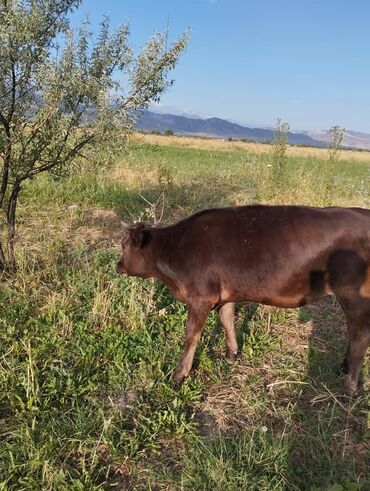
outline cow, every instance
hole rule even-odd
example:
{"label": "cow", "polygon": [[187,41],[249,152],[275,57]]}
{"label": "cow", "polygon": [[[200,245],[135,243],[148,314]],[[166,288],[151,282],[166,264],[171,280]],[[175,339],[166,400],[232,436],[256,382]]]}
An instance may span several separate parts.
{"label": "cow", "polygon": [[351,398],[357,390],[359,373],[370,339],[370,210],[358,208],[250,205],[235,207],[205,209],[168,226],[155,226],[141,222],[131,225],[122,241],[122,256],[117,265],[117,272],[125,275],[158,279],[168,287],[173,297],[187,305],[187,318],[185,350],[174,374],[174,381],[179,384],[189,374],[202,328],[210,311],[217,308],[225,333],[228,359],[234,360],[238,353],[234,324],[236,303],[251,302],[286,308],[300,307],[328,295],[335,295],[345,312],[349,343],[342,367],[345,374],[343,393]]}

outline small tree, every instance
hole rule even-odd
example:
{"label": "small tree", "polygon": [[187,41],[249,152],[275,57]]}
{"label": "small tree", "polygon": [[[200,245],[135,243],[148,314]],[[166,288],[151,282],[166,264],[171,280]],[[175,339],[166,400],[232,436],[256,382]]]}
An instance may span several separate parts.
{"label": "small tree", "polygon": [[[114,33],[110,32],[108,18],[103,19],[98,37],[94,39],[86,21],[75,34],[70,30],[67,15],[80,5],[81,0],[0,0],[0,199],[2,232],[0,236],[0,269],[15,268],[14,248],[17,201],[24,182],[46,171],[63,172],[86,145],[124,135],[131,129],[139,110],[145,109],[151,101],[157,101],[173,82],[167,79],[168,72],[175,66],[187,45],[188,39],[187,33],[167,48],[167,33],[153,35],[138,55],[128,46],[129,28],[127,24],[120,26]],[[124,95],[121,84],[118,80],[125,80]]]}
{"label": "small tree", "polygon": [[288,142],[289,124],[283,121],[279,118],[277,121],[277,125],[275,131],[275,137],[272,143],[271,161],[272,169],[272,174],[271,176],[272,180],[271,184],[276,192],[280,192],[281,188],[286,185],[287,173],[287,157],[286,153]]}
{"label": "small tree", "polygon": [[278,118],[276,127],[275,132],[275,137],[273,141],[272,154],[272,160],[274,168],[274,172],[278,178],[284,172],[287,162],[286,150],[288,145],[288,140],[289,124],[282,121],[282,119]]}
{"label": "small tree", "polygon": [[328,148],[329,154],[328,162],[326,168],[324,183],[323,204],[327,206],[331,205],[335,187],[335,170],[337,159],[337,155],[341,145],[345,131],[345,129],[335,124],[330,130],[330,144]]}
{"label": "small tree", "polygon": [[337,125],[334,125],[330,130],[330,135],[329,158],[329,162],[333,164],[336,160],[337,154],[339,150],[344,136],[345,130],[345,129]]}

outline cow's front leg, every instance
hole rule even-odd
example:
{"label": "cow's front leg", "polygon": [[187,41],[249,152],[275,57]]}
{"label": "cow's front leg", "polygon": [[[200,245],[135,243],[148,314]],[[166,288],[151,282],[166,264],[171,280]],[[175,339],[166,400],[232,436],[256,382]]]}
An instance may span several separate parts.
{"label": "cow's front leg", "polygon": [[201,333],[203,327],[212,306],[210,305],[196,305],[198,306],[188,305],[188,313],[186,331],[185,350],[180,362],[174,374],[174,380],[176,384],[180,384],[189,373],[191,369],[193,362],[195,352]]}
{"label": "cow's front leg", "polygon": [[351,301],[341,301],[346,315],[349,339],[349,343],[345,359],[342,366],[345,374],[344,385],[344,394],[349,397],[353,396],[357,389],[359,376],[362,363],[368,347],[370,343],[370,306],[367,300],[365,302],[361,299],[351,297]]}
{"label": "cow's front leg", "polygon": [[349,346],[345,360],[344,365],[346,375],[344,381],[344,394],[349,397],[352,397],[355,393],[357,389],[358,381],[362,363],[368,347],[370,343],[370,325],[365,326],[359,325],[359,327],[351,325],[349,328]]}

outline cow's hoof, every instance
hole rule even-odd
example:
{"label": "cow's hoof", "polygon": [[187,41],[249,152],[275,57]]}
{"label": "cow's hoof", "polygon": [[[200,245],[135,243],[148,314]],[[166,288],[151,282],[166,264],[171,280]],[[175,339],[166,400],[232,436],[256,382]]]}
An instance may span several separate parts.
{"label": "cow's hoof", "polygon": [[343,390],[343,395],[347,398],[352,398],[355,394],[357,390],[357,385],[347,374],[344,381]]}
{"label": "cow's hoof", "polygon": [[174,383],[177,385],[181,385],[183,382],[186,376],[182,369],[177,368],[174,373],[173,378]]}
{"label": "cow's hoof", "polygon": [[343,405],[344,406],[346,406],[350,404],[352,400],[352,397],[347,395],[343,392],[341,394],[337,396],[337,401]]}
{"label": "cow's hoof", "polygon": [[236,353],[231,352],[227,352],[226,355],[226,360],[231,363],[234,363],[237,359],[238,355],[237,351]]}

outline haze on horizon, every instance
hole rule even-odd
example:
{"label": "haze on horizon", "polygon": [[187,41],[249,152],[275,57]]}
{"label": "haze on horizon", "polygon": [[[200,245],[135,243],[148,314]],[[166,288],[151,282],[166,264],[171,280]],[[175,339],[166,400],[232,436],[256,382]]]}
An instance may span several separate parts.
{"label": "haze on horizon", "polygon": [[191,43],[172,75],[175,80],[173,87],[162,97],[160,105],[184,113],[206,117],[214,116],[253,126],[273,126],[279,117],[288,122],[292,130],[327,129],[336,124],[351,130],[370,133],[370,28],[370,3],[360,0],[352,3],[342,0],[303,0],[299,2],[292,0],[277,2],[273,0],[187,0],[159,0],[155,3],[148,0],[104,0],[83,0],[80,9],[72,15],[72,22],[75,27],[88,12],[94,30],[106,13],[111,17],[112,27],[129,20],[131,27],[131,43],[138,50],[153,33],[168,27],[170,40],[180,36],[187,28],[191,27]]}

